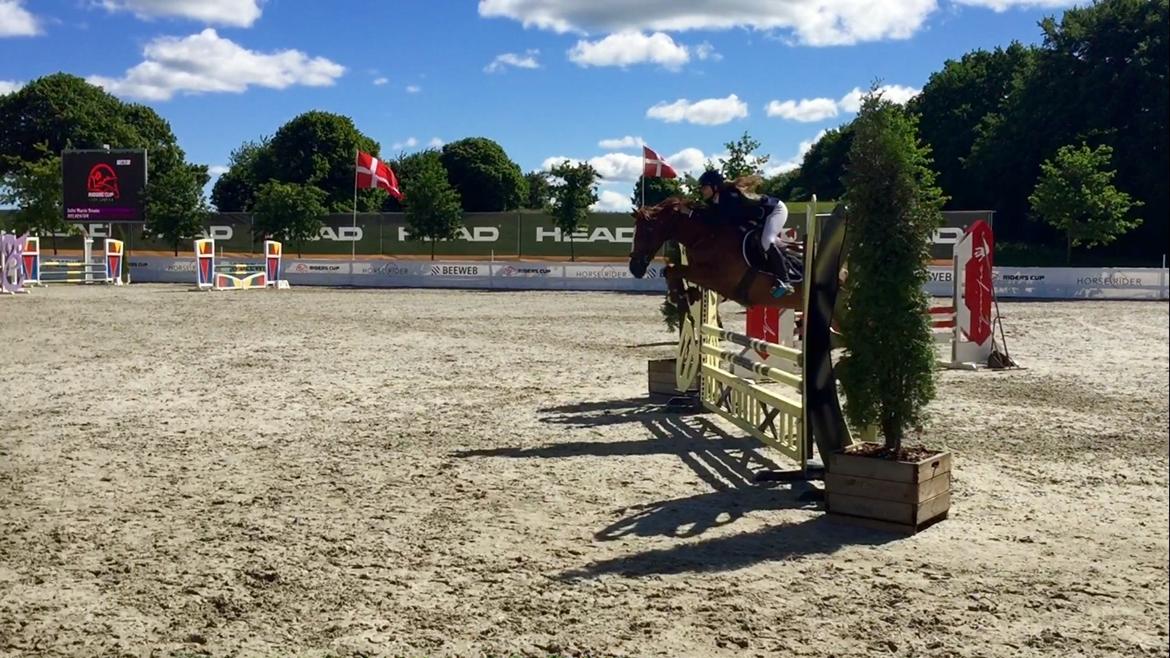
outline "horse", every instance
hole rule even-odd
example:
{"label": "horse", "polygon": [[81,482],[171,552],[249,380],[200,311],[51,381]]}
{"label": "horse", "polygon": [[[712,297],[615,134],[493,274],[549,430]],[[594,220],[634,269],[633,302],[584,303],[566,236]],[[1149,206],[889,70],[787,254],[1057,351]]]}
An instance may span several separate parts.
{"label": "horse", "polygon": [[[671,298],[675,303],[697,302],[697,291],[685,291],[683,280],[711,290],[746,307],[755,306],[800,310],[803,305],[803,283],[793,283],[793,291],[782,297],[775,298],[770,294],[777,277],[761,269],[760,254],[752,259],[752,251],[760,251],[757,229],[746,233],[738,227],[724,224],[709,224],[696,217],[684,199],[671,197],[655,206],[638,209],[631,214],[635,220],[635,232],[628,268],[635,278],[643,278],[651,262],[668,239],[686,246],[687,265],[667,264],[665,275]],[[798,243],[796,251],[803,252],[803,244]]]}

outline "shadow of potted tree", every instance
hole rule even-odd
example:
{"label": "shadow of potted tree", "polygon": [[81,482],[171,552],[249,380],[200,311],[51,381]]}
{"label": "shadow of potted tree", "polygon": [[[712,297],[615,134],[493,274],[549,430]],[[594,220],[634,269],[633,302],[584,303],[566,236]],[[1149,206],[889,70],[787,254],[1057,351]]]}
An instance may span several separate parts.
{"label": "shadow of potted tree", "polygon": [[947,516],[950,506],[952,454],[944,450],[903,445],[909,430],[921,431],[925,407],[936,393],[935,347],[928,314],[929,300],[924,288],[929,276],[927,267],[933,231],[942,223],[941,209],[945,199],[936,185],[927,147],[919,143],[915,118],[871,88],[854,123],[854,134],[845,177],[845,202],[849,209],[848,275],[844,285],[845,305],[840,327],[845,350],[836,369],[845,399],[844,409],[849,422],[868,439],[828,455],[825,485],[827,511],[831,516],[913,533]]}

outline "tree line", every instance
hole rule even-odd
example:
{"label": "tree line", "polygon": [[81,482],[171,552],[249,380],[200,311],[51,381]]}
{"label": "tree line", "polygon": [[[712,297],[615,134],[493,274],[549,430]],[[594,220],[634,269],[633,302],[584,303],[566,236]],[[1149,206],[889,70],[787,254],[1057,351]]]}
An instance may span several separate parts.
{"label": "tree line", "polygon": [[[1128,262],[1159,259],[1170,237],[1168,100],[1167,0],[1103,0],[1040,22],[1043,43],[975,51],[944,63],[906,107],[943,192],[946,209],[994,210],[999,255],[1034,263],[1077,258]],[[208,201],[201,193],[209,179],[207,166],[188,163],[168,123],[147,106],[123,102],[75,76],[59,73],[42,77],[0,98],[0,160],[0,200],[19,207],[12,228],[32,227],[45,233],[68,230],[61,213],[59,152],[67,148],[96,148],[104,144],[148,150],[151,172],[145,199],[149,231],[179,247],[200,231],[212,209],[253,213],[262,231],[293,243],[315,237],[324,213],[404,211],[413,232],[426,239],[454,237],[465,213],[533,209],[548,212],[566,233],[577,229],[597,197],[598,172],[587,163],[566,163],[545,171],[524,172],[494,140],[477,135],[418,152],[381,157],[379,144],[343,115],[313,110],[293,118],[270,135],[248,140],[234,150]],[[764,179],[759,191],[789,201],[841,199],[856,127],[852,121],[829,130],[807,153],[796,170],[764,178],[768,155],[757,153],[761,143],[746,133],[725,145],[728,157],[705,165],[731,178],[755,173]],[[356,150],[387,160],[400,179],[404,202],[374,188],[353,191]],[[654,204],[671,195],[696,195],[693,178],[637,180],[630,202]]]}
{"label": "tree line", "polygon": [[[944,209],[995,210],[996,242],[1027,251],[1034,263],[1046,250],[1065,261],[1076,246],[1111,245],[1095,252],[1101,259],[1155,262],[1165,253],[1170,234],[1170,202],[1166,180],[1170,170],[1168,0],[1103,0],[1041,21],[1042,44],[972,51],[943,65],[907,105],[947,201]],[[812,147],[797,170],[767,181],[768,190],[784,199],[802,200],[815,193],[821,200],[841,198],[846,158],[855,134],[853,122],[832,129]]]}

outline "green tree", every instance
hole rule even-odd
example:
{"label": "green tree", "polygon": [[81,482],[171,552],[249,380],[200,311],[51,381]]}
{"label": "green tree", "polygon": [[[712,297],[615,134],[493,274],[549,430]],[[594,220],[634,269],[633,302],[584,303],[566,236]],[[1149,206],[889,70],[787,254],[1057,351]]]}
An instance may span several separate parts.
{"label": "green tree", "polygon": [[[682,181],[676,178],[640,177],[634,185],[631,202],[634,207],[639,207],[644,202],[646,206],[653,206],[671,197],[684,195]],[[645,195],[643,199],[643,186],[645,186]]]}
{"label": "green tree", "polygon": [[[153,185],[148,185],[145,194],[146,231],[171,244],[176,256],[180,247],[180,243],[195,239],[202,231],[212,213],[202,192],[209,179],[206,165],[187,164],[180,162],[162,168],[162,173],[156,175],[152,181]],[[177,153],[171,153],[170,157],[180,159]]]}
{"label": "green tree", "polygon": [[405,220],[413,238],[431,240],[431,259],[434,260],[436,244],[440,240],[454,239],[463,225],[463,213],[458,194],[449,183],[446,171],[437,153],[432,151],[425,157],[419,158],[410,178],[402,181],[405,206]]}
{"label": "green tree", "polygon": [[878,428],[888,449],[899,450],[907,428],[921,425],[924,407],[935,395],[935,347],[928,314],[929,300],[923,288],[930,277],[927,268],[933,232],[942,222],[941,209],[945,200],[937,186],[929,159],[929,148],[919,144],[915,117],[872,90],[864,98],[854,124],[854,136],[848,159],[845,200],[850,217],[845,309],[840,326],[846,349],[837,372],[846,397],[845,412],[856,428]]}
{"label": "green tree", "polygon": [[327,198],[326,193],[315,186],[274,181],[269,181],[260,187],[253,209],[256,232],[263,236],[293,243],[301,252],[304,242],[319,238],[323,224],[321,218],[328,212],[325,205]]}
{"label": "green tree", "polygon": [[783,200],[787,200],[795,198],[796,184],[800,174],[799,168],[780,173],[770,177],[766,177],[763,182],[758,191],[761,194],[775,197]]}
{"label": "green tree", "polygon": [[[221,176],[213,189],[212,200],[220,211],[252,211],[261,186],[272,181],[315,187],[324,193],[324,202],[327,212],[347,213],[353,210],[357,150],[379,157],[379,144],[358,130],[350,117],[322,111],[309,111],[295,117],[278,128],[271,138],[263,137],[258,141],[247,141],[232,152],[228,171]],[[357,192],[357,211],[376,211],[382,207],[387,194],[381,189],[362,189]]]}
{"label": "green tree", "polygon": [[1161,254],[1170,238],[1170,188],[1164,183],[1170,164],[1170,54],[1170,20],[1167,0],[1100,0],[1092,4],[1066,11],[1060,19],[1047,18],[1040,23],[1044,39],[1028,66],[1021,68],[997,111],[982,117],[966,168],[980,192],[983,205],[997,211],[996,226],[997,242],[1012,240],[1057,244],[1065,238],[1043,223],[1026,222],[1030,196],[1042,172],[1041,165],[1062,146],[1087,141],[1112,147],[1118,188],[1144,204],[1148,221],[1116,243],[1115,251],[1154,257]]}
{"label": "green tree", "polygon": [[[105,143],[115,148],[124,147],[131,148],[148,146],[128,120],[128,106],[80,77],[59,73],[32,80],[16,92],[0,96],[0,123],[4,128],[0,133],[0,154],[16,157],[1,165],[0,176],[17,167],[19,162],[31,162],[46,157],[45,153],[59,154],[67,148],[101,148]],[[47,144],[47,151],[40,150],[39,144]],[[173,134],[167,142],[174,145]]]}
{"label": "green tree", "polygon": [[939,185],[951,200],[949,205],[957,209],[985,207],[974,177],[964,164],[970,153],[976,137],[974,127],[987,115],[998,111],[1004,99],[1011,92],[1014,81],[1032,65],[1036,50],[1013,42],[1008,48],[991,51],[978,50],[965,54],[958,60],[947,60],[941,70],[931,75],[922,91],[907,104],[907,108],[918,116],[921,136],[931,147],[934,165],[939,173]]}
{"label": "green tree", "polygon": [[[379,144],[358,130],[350,117],[322,111],[310,111],[295,117],[278,129],[257,159],[257,179],[262,184],[269,180],[313,186],[325,193],[324,203],[328,212],[349,212],[353,211],[354,180],[356,165],[356,151],[360,150],[378,158]],[[358,191],[358,212],[381,208],[386,192],[376,189],[366,189]]]}
{"label": "green tree", "polygon": [[812,194],[817,194],[819,201],[840,199],[845,192],[842,181],[845,173],[845,167],[853,140],[853,124],[847,124],[839,128],[828,130],[810,149],[805,155],[797,172],[788,182],[789,194],[783,197],[793,201],[801,201],[810,199]]}
{"label": "green tree", "polygon": [[[399,180],[400,189],[405,189],[413,179],[430,166],[431,161],[440,158],[440,152],[434,148],[429,148],[410,153],[400,152],[396,158],[389,162],[390,166]],[[387,194],[382,206],[382,210],[388,212],[402,212],[406,209],[404,203]]]}
{"label": "green tree", "polygon": [[504,150],[498,143],[484,137],[473,137],[446,144],[442,149],[442,162],[448,173],[449,180],[461,197],[464,210],[468,212],[496,212],[518,209],[527,196],[526,184],[521,168],[508,157]]}
{"label": "green tree", "polygon": [[554,223],[570,241],[571,260],[575,260],[575,249],[572,235],[580,229],[585,228],[584,223],[590,208],[598,199],[596,183],[600,176],[596,170],[587,162],[576,164],[566,161],[551,168],[551,175],[561,180],[551,186],[551,199],[548,211],[552,216]]}
{"label": "green tree", "polygon": [[524,207],[528,209],[543,209],[548,205],[550,198],[550,184],[548,178],[548,173],[543,171],[533,171],[526,174],[525,178],[527,186],[527,196]]}
{"label": "green tree", "polygon": [[0,203],[15,206],[16,210],[10,227],[13,232],[20,234],[30,230],[35,235],[51,237],[55,254],[57,249],[55,234],[68,232],[70,228],[64,218],[63,190],[61,182],[61,157],[50,151],[46,142],[35,144],[32,152],[40,157],[30,160],[23,160],[18,156],[7,155],[0,159],[0,164],[6,172],[0,180]]}
{"label": "green tree", "polygon": [[1116,189],[1112,183],[1116,172],[1109,168],[1112,157],[1112,148],[1102,145],[1092,150],[1083,143],[1080,147],[1066,146],[1059,149],[1055,157],[1042,164],[1042,176],[1029,200],[1036,216],[1066,234],[1067,262],[1071,263],[1072,248],[1076,246],[1107,245],[1142,223],[1142,219],[1129,217],[1131,210],[1138,205],[1129,195]]}
{"label": "green tree", "polygon": [[[20,168],[22,163],[31,163],[67,149],[130,148],[147,149],[149,173],[146,194],[158,196],[167,192],[159,188],[165,184],[183,184],[194,186],[179,193],[184,198],[193,200],[202,197],[202,187],[195,186],[196,179],[189,176],[171,177],[172,169],[190,167],[169,125],[152,109],[144,105],[125,103],[79,77],[63,73],[57,73],[33,80],[16,92],[0,96],[0,124],[5,127],[0,133],[0,154],[14,157],[0,160],[0,177]],[[44,143],[48,149],[37,148]]]}
{"label": "green tree", "polygon": [[721,168],[721,172],[726,179],[730,180],[749,175],[762,175],[764,165],[769,161],[770,156],[753,154],[761,145],[759,141],[754,139],[745,131],[739,139],[723,144],[729,153]]}
{"label": "green tree", "polygon": [[271,159],[262,159],[269,145],[269,138],[263,137],[258,141],[247,141],[232,151],[229,158],[228,170],[219,177],[212,189],[211,201],[220,212],[244,212],[251,208],[262,182],[266,182],[273,172],[260,171],[261,164],[267,164]]}

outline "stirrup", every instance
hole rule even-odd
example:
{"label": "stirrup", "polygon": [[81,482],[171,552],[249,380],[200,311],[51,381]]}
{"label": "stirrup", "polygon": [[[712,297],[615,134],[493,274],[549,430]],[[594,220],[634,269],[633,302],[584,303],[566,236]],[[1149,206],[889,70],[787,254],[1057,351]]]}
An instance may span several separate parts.
{"label": "stirrup", "polygon": [[772,297],[777,299],[782,298],[794,292],[794,287],[783,281],[777,281],[772,288],[770,292]]}

